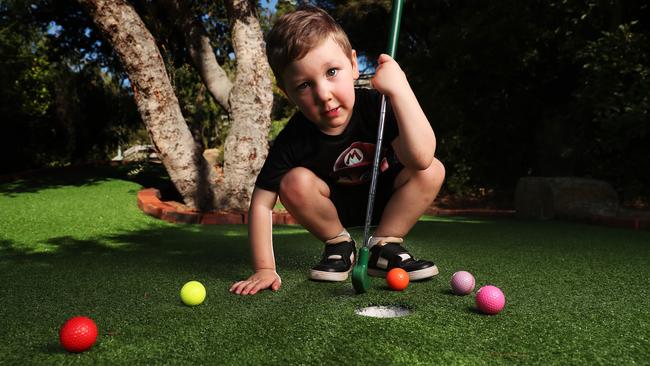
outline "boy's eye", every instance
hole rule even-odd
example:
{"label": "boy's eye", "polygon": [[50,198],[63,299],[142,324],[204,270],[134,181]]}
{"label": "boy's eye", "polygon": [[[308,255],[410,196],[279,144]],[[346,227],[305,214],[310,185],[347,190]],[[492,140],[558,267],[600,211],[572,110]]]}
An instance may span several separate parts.
{"label": "boy's eye", "polygon": [[310,86],[308,82],[304,82],[300,84],[296,87],[296,89],[301,90],[305,89]]}
{"label": "boy's eye", "polygon": [[330,77],[336,76],[336,75],[338,71],[336,68],[332,68],[328,70],[327,71],[327,76]]}

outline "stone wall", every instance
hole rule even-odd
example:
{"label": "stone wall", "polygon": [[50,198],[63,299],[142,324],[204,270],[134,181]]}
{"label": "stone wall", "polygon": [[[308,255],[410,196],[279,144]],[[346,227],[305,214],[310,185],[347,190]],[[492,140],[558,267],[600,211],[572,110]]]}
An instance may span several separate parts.
{"label": "stone wall", "polygon": [[519,180],[515,194],[515,207],[517,217],[529,219],[540,219],[544,220],[558,218],[581,219],[590,218],[594,216],[616,216],[619,209],[619,202],[617,194],[611,185],[606,182],[594,179],[565,177],[524,177]]}

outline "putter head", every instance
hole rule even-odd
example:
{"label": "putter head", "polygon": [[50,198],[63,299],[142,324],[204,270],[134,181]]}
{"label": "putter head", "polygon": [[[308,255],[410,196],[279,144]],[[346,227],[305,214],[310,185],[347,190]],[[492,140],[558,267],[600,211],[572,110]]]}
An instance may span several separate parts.
{"label": "putter head", "polygon": [[352,281],[354,289],[357,294],[361,293],[365,293],[370,287],[370,278],[368,274],[367,268],[369,259],[369,249],[364,246],[359,251],[357,260],[353,268],[352,273]]}

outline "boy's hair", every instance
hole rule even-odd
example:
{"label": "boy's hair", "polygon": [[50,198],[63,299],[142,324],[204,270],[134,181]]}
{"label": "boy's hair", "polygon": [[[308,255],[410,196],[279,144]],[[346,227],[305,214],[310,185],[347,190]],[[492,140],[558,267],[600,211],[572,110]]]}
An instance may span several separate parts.
{"label": "boy's hair", "polygon": [[345,54],[351,57],[352,47],[346,34],[341,27],[328,13],[321,9],[310,5],[301,5],[293,12],[285,14],[279,18],[267,36],[266,45],[267,58],[280,87],[285,87],[281,76],[285,69],[291,62],[303,58],[309,51],[318,46],[330,36],[341,48]]}

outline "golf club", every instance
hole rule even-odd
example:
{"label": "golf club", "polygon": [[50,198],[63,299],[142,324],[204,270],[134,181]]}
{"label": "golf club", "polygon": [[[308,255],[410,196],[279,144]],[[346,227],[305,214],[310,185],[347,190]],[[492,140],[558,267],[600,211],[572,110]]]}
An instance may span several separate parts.
{"label": "golf club", "polygon": [[[386,97],[382,95],[381,102],[379,123],[374,157],[372,171],[364,228],[363,245],[360,249],[355,265],[352,272],[352,282],[356,293],[364,293],[370,288],[370,279],[368,275],[367,269],[369,258],[369,232],[374,206],[375,197],[378,173],[378,168],[381,151],[386,109]],[[392,4],[392,19],[387,50],[387,54],[394,58],[398,38],[403,6],[403,0],[394,0]]]}

